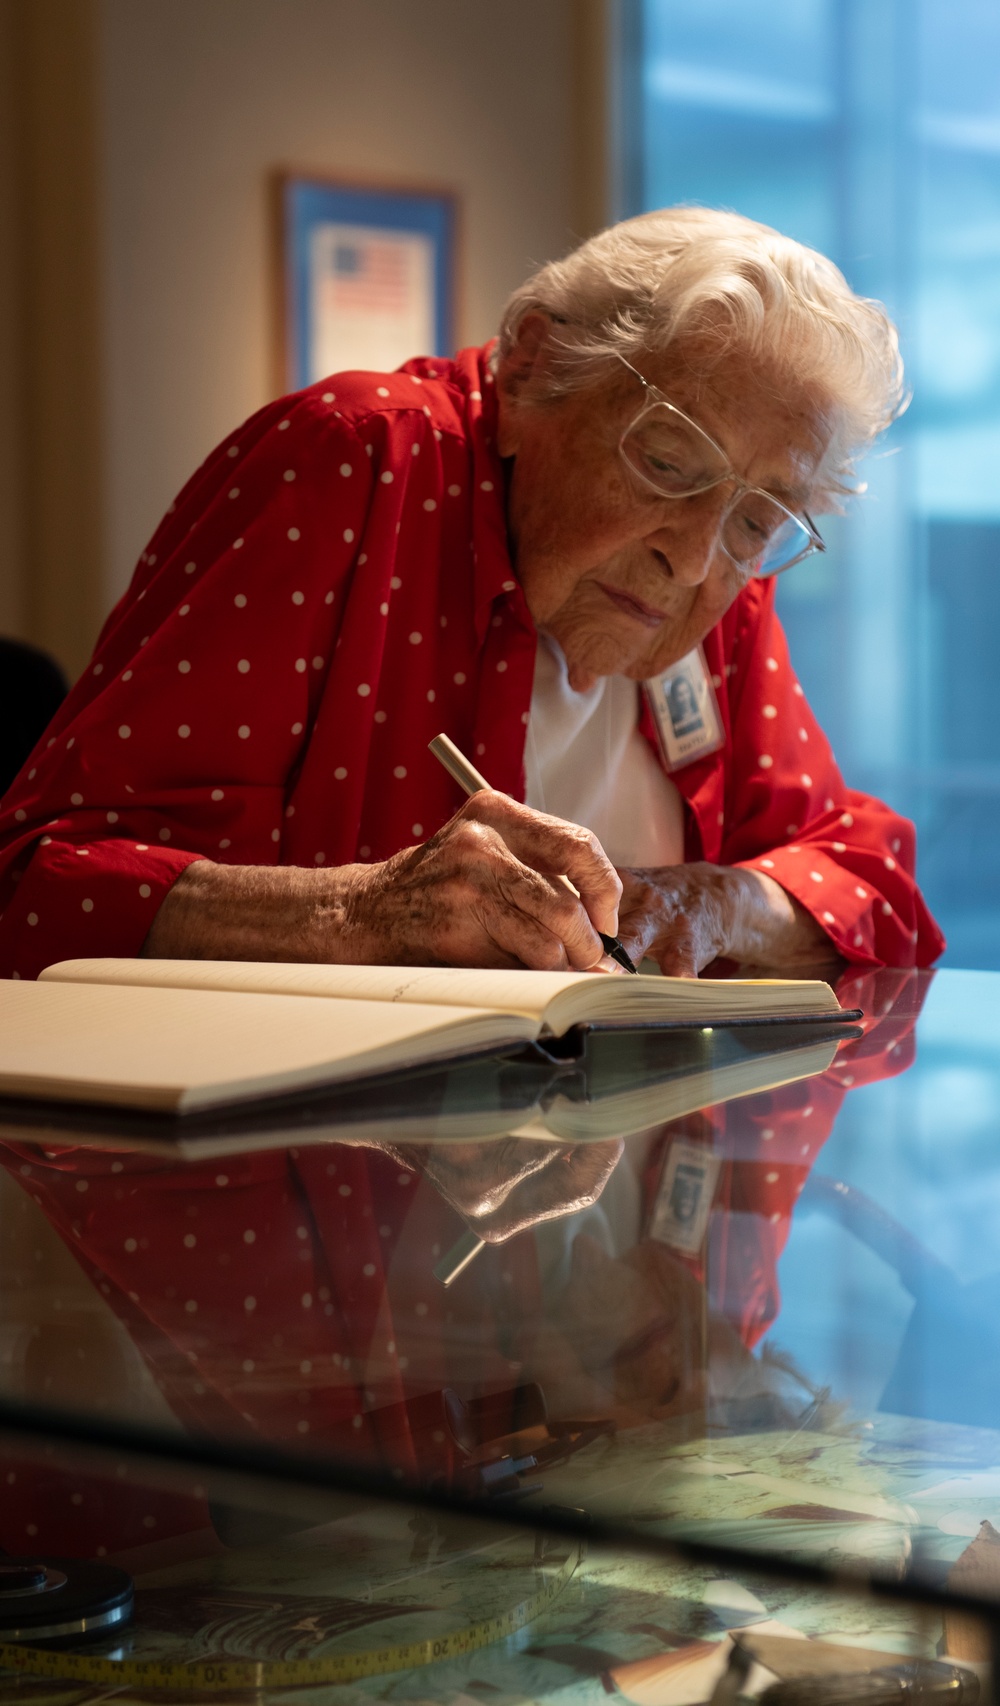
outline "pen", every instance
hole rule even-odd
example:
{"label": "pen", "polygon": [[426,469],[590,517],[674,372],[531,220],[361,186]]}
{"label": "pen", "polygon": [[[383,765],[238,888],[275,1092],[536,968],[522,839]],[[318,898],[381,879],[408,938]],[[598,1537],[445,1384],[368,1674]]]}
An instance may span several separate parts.
{"label": "pen", "polygon": [[[445,733],[440,733],[429,742],[429,749],[464,791],[469,795],[488,789],[490,785]],[[606,954],[627,972],[636,975],[636,968],[618,938],[598,932]],[[565,875],[558,879],[576,895],[576,891]]]}

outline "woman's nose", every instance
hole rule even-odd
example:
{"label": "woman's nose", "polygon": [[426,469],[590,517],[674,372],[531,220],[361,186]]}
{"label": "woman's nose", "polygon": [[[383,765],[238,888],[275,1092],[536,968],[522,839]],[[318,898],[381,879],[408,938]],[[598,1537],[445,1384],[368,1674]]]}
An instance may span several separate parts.
{"label": "woman's nose", "polygon": [[677,514],[671,516],[668,524],[647,535],[646,543],[656,556],[667,561],[670,578],[682,584],[697,585],[706,579],[721,554],[720,531],[722,504],[713,491],[694,498],[677,500]]}

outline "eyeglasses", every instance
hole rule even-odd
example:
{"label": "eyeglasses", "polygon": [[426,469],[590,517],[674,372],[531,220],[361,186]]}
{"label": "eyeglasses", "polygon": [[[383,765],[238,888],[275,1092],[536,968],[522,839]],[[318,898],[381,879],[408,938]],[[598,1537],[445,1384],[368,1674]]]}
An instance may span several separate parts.
{"label": "eyeglasses", "polygon": [[644,387],[648,401],[621,436],[619,447],[622,458],[643,483],[663,497],[680,498],[698,495],[728,481],[736,488],[719,521],[719,543],[735,565],[746,574],[761,577],[779,574],[814,552],[823,552],[827,547],[808,515],[798,516],[770,494],[739,479],[720,446],[686,414],[674,405],[623,357],[618,357]]}

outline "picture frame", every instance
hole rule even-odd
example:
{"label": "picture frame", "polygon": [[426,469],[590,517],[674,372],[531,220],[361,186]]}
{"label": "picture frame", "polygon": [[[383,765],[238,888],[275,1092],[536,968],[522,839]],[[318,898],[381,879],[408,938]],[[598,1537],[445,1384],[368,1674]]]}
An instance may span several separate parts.
{"label": "picture frame", "polygon": [[455,193],[444,188],[376,182],[353,182],[310,173],[286,172],[278,176],[279,270],[280,327],[277,354],[281,390],[299,390],[334,372],[352,369],[390,371],[415,355],[450,356],[456,347],[458,203]]}

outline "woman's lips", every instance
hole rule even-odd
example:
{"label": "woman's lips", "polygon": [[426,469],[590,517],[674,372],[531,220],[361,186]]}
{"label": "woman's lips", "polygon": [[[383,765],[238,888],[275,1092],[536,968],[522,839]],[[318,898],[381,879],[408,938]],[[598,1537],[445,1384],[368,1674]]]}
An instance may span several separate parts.
{"label": "woman's lips", "polygon": [[644,601],[619,589],[598,581],[597,584],[613,604],[624,613],[645,626],[652,628],[658,627],[666,618],[666,613],[648,604]]}

